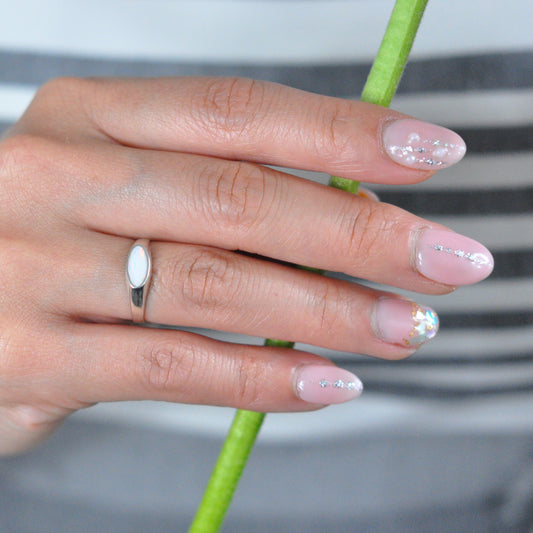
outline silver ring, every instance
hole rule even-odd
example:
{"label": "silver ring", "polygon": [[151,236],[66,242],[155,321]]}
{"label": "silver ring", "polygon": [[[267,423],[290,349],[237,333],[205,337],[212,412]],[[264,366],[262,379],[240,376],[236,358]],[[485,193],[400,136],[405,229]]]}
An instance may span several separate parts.
{"label": "silver ring", "polygon": [[150,241],[147,239],[139,239],[135,241],[130,249],[127,260],[126,276],[130,294],[130,302],[133,322],[144,322],[145,311],[147,295],[151,279],[152,269],[152,263],[150,251]]}

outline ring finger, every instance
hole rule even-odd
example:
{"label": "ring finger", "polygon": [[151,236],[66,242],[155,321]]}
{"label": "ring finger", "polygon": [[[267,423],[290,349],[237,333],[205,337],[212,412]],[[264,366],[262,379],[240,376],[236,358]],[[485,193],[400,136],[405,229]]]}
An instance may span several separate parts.
{"label": "ring finger", "polygon": [[[151,323],[213,329],[306,343],[337,350],[362,353],[389,358],[400,358],[409,355],[422,343],[435,335],[437,327],[436,316],[432,310],[417,305],[410,301],[343,281],[211,247],[176,243],[152,242],[150,246],[152,258],[153,274],[147,297],[145,320]],[[132,316],[129,300],[129,290],[125,280],[126,258],[132,243],[127,239],[91,234],[93,244],[84,246],[85,250],[101,250],[95,257],[78,256],[87,272],[98,273],[87,278],[85,287],[77,289],[84,295],[70,303],[70,311],[73,315],[104,320],[131,320]]]}

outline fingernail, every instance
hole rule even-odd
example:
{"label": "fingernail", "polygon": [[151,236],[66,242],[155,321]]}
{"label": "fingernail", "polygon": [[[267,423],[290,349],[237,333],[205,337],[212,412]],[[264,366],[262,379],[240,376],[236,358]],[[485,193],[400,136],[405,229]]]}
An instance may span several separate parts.
{"label": "fingernail", "polygon": [[493,269],[494,265],[493,257],[486,247],[474,240],[450,231],[433,229],[426,229],[418,234],[415,244],[415,260],[417,270],[424,276],[432,280],[449,285],[462,285],[476,283],[489,276]]}
{"label": "fingernail", "polygon": [[421,306],[411,301],[398,298],[383,297],[376,302],[372,324],[377,337],[388,343],[415,347],[432,339],[437,333],[439,326],[439,320],[435,311],[428,307]]}
{"label": "fingernail", "polygon": [[359,187],[356,195],[372,201],[379,202],[379,196],[374,192],[369,189],[363,187]]}
{"label": "fingernail", "polygon": [[462,138],[457,134],[449,129],[413,119],[400,119],[386,125],[383,134],[384,147],[389,156],[396,162],[407,167],[426,170],[435,170],[448,167],[460,161],[466,152],[466,146]]}
{"label": "fingernail", "polygon": [[303,400],[310,403],[326,405],[346,402],[357,397],[362,393],[363,385],[361,381],[353,374],[347,371],[331,365],[318,365],[306,364],[297,368],[295,376],[295,390],[298,397]]}

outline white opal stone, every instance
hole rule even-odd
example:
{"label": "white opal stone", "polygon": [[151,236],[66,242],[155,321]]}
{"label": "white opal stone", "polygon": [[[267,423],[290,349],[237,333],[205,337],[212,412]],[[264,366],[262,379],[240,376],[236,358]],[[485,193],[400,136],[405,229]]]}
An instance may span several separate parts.
{"label": "white opal stone", "polygon": [[137,245],[132,248],[128,257],[127,269],[128,281],[133,288],[138,288],[143,286],[146,282],[150,273],[150,261],[148,253],[144,246],[140,245]]}

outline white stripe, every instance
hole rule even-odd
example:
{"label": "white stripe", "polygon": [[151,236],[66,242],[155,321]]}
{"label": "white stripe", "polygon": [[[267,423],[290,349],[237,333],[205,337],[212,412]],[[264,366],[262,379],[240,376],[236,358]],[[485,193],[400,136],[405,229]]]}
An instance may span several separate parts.
{"label": "white stripe", "polygon": [[408,295],[414,300],[434,308],[439,312],[480,312],[533,311],[533,279],[499,279],[494,281],[489,278],[481,283],[462,287],[453,293],[446,296],[432,296],[401,292]]}
{"label": "white stripe", "polygon": [[533,122],[533,89],[514,89],[509,90],[474,91],[445,93],[413,94],[396,96],[391,107],[405,113],[427,121],[453,127],[488,127],[528,125]]}
{"label": "white stripe", "polygon": [[[362,281],[361,283],[371,288],[381,290],[388,290],[405,296],[421,304],[430,306],[440,313],[447,312],[461,313],[476,312],[494,312],[533,311],[533,278],[520,278],[491,280],[490,277],[480,283],[461,287],[452,293],[444,296],[439,296],[420,294],[409,291],[397,289],[371,282]],[[333,276],[345,279],[341,276]]]}
{"label": "white stripe", "polygon": [[474,359],[492,356],[504,356],[509,355],[509,361],[512,362],[512,356],[522,354],[533,354],[533,326],[496,329],[492,330],[488,328],[480,329],[445,330],[440,332],[433,341],[419,350],[420,358],[425,354],[444,358],[465,355],[470,356]]}
{"label": "white stripe", "polygon": [[[454,431],[468,431],[469,434],[490,431],[500,435],[510,431],[531,433],[533,393],[528,394],[473,398],[461,400],[442,400],[376,395],[368,389],[358,400],[309,413],[278,413],[269,415],[261,431],[261,440],[264,444],[289,443],[308,444],[314,442],[334,440],[340,437],[351,438],[373,437],[393,431],[393,435],[416,432],[422,435],[434,433],[448,435]],[[235,413],[234,409],[227,408],[148,402],[122,402],[102,404],[78,412],[73,415],[77,420],[95,421],[108,423],[113,422],[178,434],[182,433],[202,435],[211,438],[222,438],[227,432]]]}
{"label": "white stripe", "polygon": [[[533,153],[503,153],[499,154],[491,153],[492,154],[467,155],[465,159],[455,166],[438,172],[428,180],[424,182],[403,187],[405,192],[434,191],[488,190],[493,189],[511,189],[519,187],[533,186]],[[325,175],[290,171],[309,179],[326,184],[329,178]],[[381,190],[391,190],[391,186],[375,184],[371,184],[367,186],[379,194]],[[397,186],[394,191],[402,192],[402,186]]]}
{"label": "white stripe", "polygon": [[98,0],[81,3],[64,0],[19,0],[16,5],[9,0],[2,0],[0,4],[2,15],[0,30],[0,45],[8,47],[106,57],[176,58],[193,61],[205,60],[218,61],[231,60],[261,62],[308,59],[338,60],[345,56],[372,57],[377,49],[393,0],[375,0],[371,3],[331,0],[327,2],[305,1],[300,2],[195,0],[184,1]]}
{"label": "white stripe", "polygon": [[439,172],[421,186],[428,189],[454,189],[458,190],[465,189],[479,189],[488,190],[494,188],[511,188],[533,185],[533,175],[531,171],[533,167],[533,153],[502,153],[498,153],[473,155],[467,154],[466,158],[458,165]]}
{"label": "white stripe", "polygon": [[16,85],[0,84],[0,121],[5,122],[15,122],[24,111],[31,101],[35,93],[36,88],[23,85]]}
{"label": "white stripe", "polygon": [[[476,357],[505,355],[512,351],[512,354],[526,354],[533,353],[533,326],[499,328],[469,328],[440,331],[434,340],[419,349],[418,354],[438,357],[470,355],[475,359]],[[440,312],[467,312],[473,310],[484,311],[488,310],[493,311],[494,307],[473,309],[464,305],[464,300],[455,296],[464,290],[464,288],[451,296],[443,297],[430,297],[418,294],[414,299],[424,304],[430,304]],[[261,338],[196,328],[178,328],[225,342],[254,345],[262,345],[265,340]],[[366,356],[349,353],[341,352],[297,342],[296,348],[318,354],[328,358],[341,356],[345,359],[366,359]],[[455,303],[449,299],[457,299]],[[533,303],[529,309],[533,310]]]}
{"label": "white stripe", "polygon": [[[421,347],[417,352],[416,357],[422,360],[438,357],[442,359],[466,356],[471,357],[472,361],[489,357],[504,357],[508,355],[511,364],[513,355],[528,354],[533,354],[533,326],[511,328],[455,329],[443,330],[429,343]],[[344,359],[367,360],[367,356],[340,352],[335,352],[335,356],[331,350],[301,343],[297,343],[296,348],[300,350],[312,352],[328,358],[334,357],[339,354]],[[426,303],[426,297],[418,295],[418,300]],[[436,304],[435,306],[440,312],[442,306]],[[465,311],[463,308],[456,311]]]}
{"label": "white stripe", "polygon": [[[81,3],[68,0],[1,0],[0,45],[18,49],[101,56],[161,58],[177,58],[189,60],[233,60],[259,62],[351,61],[374,58],[394,0],[350,1],[343,0],[284,2],[275,1],[191,0],[179,2],[175,0],[95,0]],[[533,46],[533,35],[527,22],[533,19],[533,4],[528,0],[448,0],[430,3],[413,50],[413,57],[526,49]]]}

